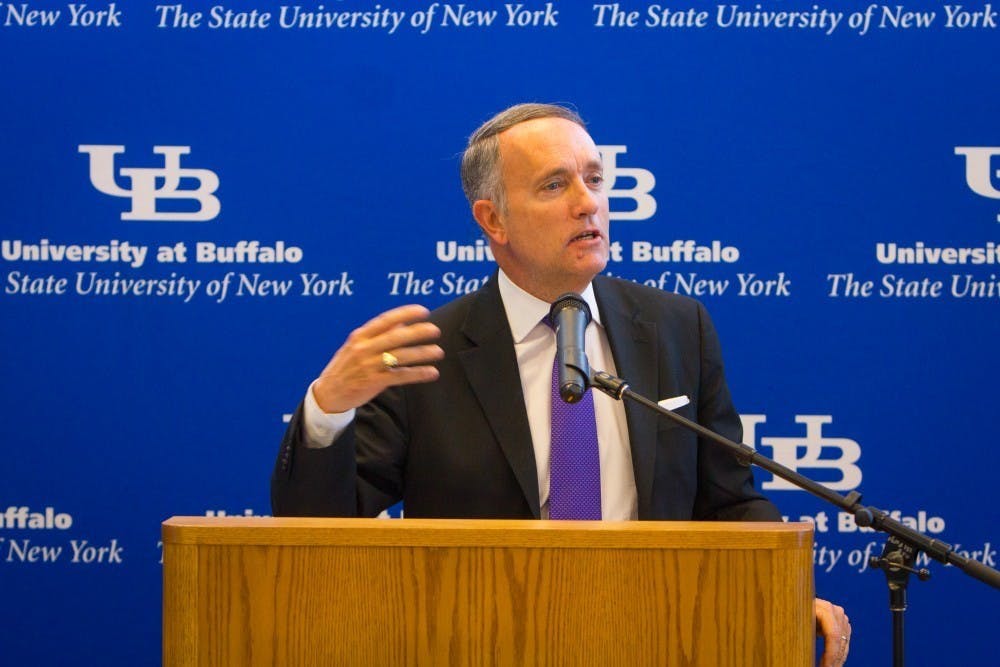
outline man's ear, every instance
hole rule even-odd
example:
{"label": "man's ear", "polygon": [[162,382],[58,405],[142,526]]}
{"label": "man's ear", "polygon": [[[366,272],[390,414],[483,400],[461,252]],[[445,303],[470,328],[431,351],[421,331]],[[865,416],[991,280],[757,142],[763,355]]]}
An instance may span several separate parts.
{"label": "man's ear", "polygon": [[507,232],[499,213],[497,206],[492,200],[482,199],[474,202],[472,209],[473,216],[483,231],[492,242],[502,245],[507,244]]}

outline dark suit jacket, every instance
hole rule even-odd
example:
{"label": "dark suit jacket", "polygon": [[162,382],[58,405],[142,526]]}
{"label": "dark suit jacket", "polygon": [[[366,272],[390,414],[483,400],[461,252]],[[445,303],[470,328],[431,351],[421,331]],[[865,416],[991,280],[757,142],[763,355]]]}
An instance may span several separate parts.
{"label": "dark suit jacket", "polygon": [[[306,516],[373,516],[402,499],[408,517],[538,518],[540,513],[536,466],[512,338],[495,278],[479,291],[460,298],[433,312],[430,319],[440,327],[445,358],[439,365],[441,377],[437,382],[389,389],[358,410],[354,424],[328,449],[308,449],[302,444],[301,405],[285,433],[272,479],[272,508],[275,515]],[[636,392],[655,400],[685,394],[693,401],[679,412],[730,439],[741,441],[742,429],[725,381],[718,340],[704,306],[691,299],[617,279],[598,276],[594,281],[595,295],[618,372]],[[639,519],[674,520],[781,520],[778,510],[755,490],[751,473],[724,450],[638,405],[625,403],[637,491]]]}

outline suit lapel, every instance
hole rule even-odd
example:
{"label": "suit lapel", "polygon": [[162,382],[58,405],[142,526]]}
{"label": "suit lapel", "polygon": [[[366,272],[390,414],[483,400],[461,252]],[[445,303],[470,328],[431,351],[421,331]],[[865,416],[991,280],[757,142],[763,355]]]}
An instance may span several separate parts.
{"label": "suit lapel", "polygon": [[475,395],[497,440],[507,459],[535,517],[540,517],[537,471],[513,341],[495,275],[480,292],[470,309],[462,330],[470,343],[469,347],[459,352],[458,356]]}
{"label": "suit lapel", "polygon": [[[597,277],[594,281],[595,294],[617,371],[617,375],[628,382],[632,390],[652,400],[658,400],[658,359],[657,332],[655,323],[642,320],[640,307],[628,298],[610,281]],[[656,448],[656,415],[645,407],[628,400],[624,403],[637,490],[639,517],[648,516],[651,509]]]}

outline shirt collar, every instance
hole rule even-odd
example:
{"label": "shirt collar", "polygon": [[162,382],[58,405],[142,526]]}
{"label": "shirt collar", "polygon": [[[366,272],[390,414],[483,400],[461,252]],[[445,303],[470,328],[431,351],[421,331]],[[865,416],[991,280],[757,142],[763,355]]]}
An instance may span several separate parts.
{"label": "shirt collar", "polygon": [[[498,279],[498,286],[508,321],[515,344],[522,342],[549,312],[552,305],[526,292],[518,286],[500,268]],[[600,325],[601,321],[600,312],[597,306],[592,283],[590,283],[580,296],[589,306],[593,321]]]}

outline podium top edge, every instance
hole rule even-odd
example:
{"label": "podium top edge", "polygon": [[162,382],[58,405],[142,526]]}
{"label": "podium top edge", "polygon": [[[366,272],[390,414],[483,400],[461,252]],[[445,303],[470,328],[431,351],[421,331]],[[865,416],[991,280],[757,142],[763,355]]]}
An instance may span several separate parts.
{"label": "podium top edge", "polygon": [[680,549],[766,550],[812,548],[813,525],[809,523],[758,522],[578,521],[430,519],[286,518],[175,516],[162,523],[163,544],[215,545],[360,546],[406,547],[411,546],[571,548]]}

